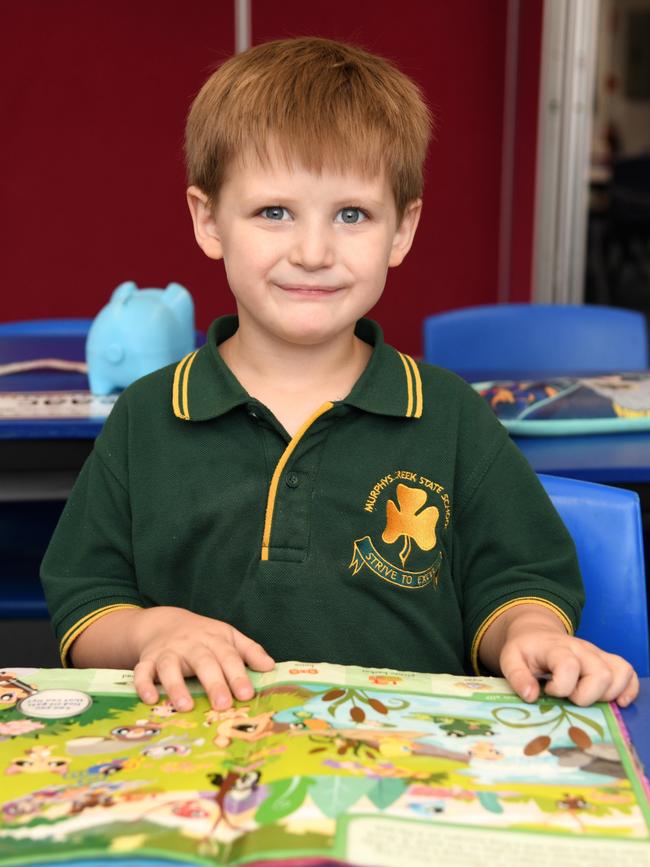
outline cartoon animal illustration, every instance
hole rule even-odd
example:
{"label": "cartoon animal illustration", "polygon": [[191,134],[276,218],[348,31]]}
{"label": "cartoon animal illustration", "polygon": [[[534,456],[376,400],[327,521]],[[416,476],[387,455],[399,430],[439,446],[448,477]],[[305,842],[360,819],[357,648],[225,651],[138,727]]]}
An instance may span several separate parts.
{"label": "cartoon animal illustration", "polygon": [[150,708],[150,713],[155,717],[162,719],[167,719],[177,714],[177,710],[173,705],[169,699],[164,699],[158,704]]}
{"label": "cartoon animal illustration", "polygon": [[434,723],[449,736],[460,738],[470,736],[493,736],[495,733],[490,722],[480,719],[476,719],[463,717],[415,712],[408,715],[410,718],[429,721]]}
{"label": "cartoon animal illustration", "polygon": [[19,818],[37,813],[50,804],[57,801],[61,792],[65,791],[65,787],[57,786],[37,790],[17,799],[6,802],[2,805],[2,812],[3,818],[7,821],[12,821]]}
{"label": "cartoon animal illustration", "polygon": [[291,725],[272,722],[273,712],[265,712],[254,716],[250,716],[250,709],[247,705],[222,711],[208,711],[205,716],[205,725],[217,724],[217,733],[213,740],[214,745],[224,748],[229,746],[232,740],[243,740],[249,742],[254,742],[279,731],[286,731]]}
{"label": "cartoon animal illustration", "polygon": [[87,773],[92,774],[100,774],[105,777],[118,773],[120,771],[133,769],[139,766],[140,760],[128,757],[123,757],[91,766],[87,769]]}
{"label": "cartoon animal illustration", "polygon": [[51,746],[36,746],[25,751],[24,755],[14,759],[5,772],[8,775],[24,773],[54,773],[64,777],[68,770],[70,760],[64,757],[53,755]]}
{"label": "cartoon animal illustration", "polygon": [[4,722],[0,722],[0,741],[2,741],[32,732],[44,729],[45,725],[43,723],[32,720],[24,719],[17,719]]}
{"label": "cartoon animal illustration", "polygon": [[455,683],[454,682],[454,687],[458,689],[468,689],[474,691],[493,691],[494,687],[477,679],[468,678]]}
{"label": "cartoon animal illustration", "polygon": [[[268,796],[268,787],[259,785],[262,773],[258,770],[236,769],[224,775],[220,773],[210,775],[209,779],[212,785],[218,787],[218,792],[215,798],[215,802],[218,808],[217,816],[209,835],[210,837],[222,821],[231,829],[241,828],[248,816]],[[236,816],[238,821],[232,821]]]}
{"label": "cartoon animal illustration", "polygon": [[103,735],[83,736],[69,739],[66,744],[66,751],[70,756],[93,755],[101,755],[124,751],[126,742],[130,742],[135,744],[148,741],[157,735],[162,731],[162,724],[153,723],[148,720],[137,720],[134,725],[124,725],[113,728],[109,736]]}
{"label": "cartoon animal illustration", "polygon": [[474,759],[490,761],[495,761],[503,759],[504,757],[503,753],[496,748],[493,744],[488,741],[479,741],[468,748],[468,752],[471,758]]}
{"label": "cartoon animal illustration", "polygon": [[138,720],[135,725],[125,725],[119,726],[111,730],[111,735],[121,741],[138,742],[148,740],[161,732],[161,726],[146,720]]}
{"label": "cartoon animal illustration", "polygon": [[33,694],[38,690],[17,678],[13,673],[3,670],[0,674],[0,710],[2,710],[14,707],[17,702]]}
{"label": "cartoon animal illustration", "polygon": [[569,793],[564,793],[562,798],[557,803],[558,808],[571,811],[588,809],[589,805],[587,801],[580,795],[572,795]]}
{"label": "cartoon animal illustration", "polygon": [[183,735],[179,737],[169,736],[160,740],[155,744],[144,748],[141,752],[143,756],[150,758],[157,759],[168,758],[172,756],[186,756],[191,754],[192,750],[192,746],[200,746],[204,744],[204,739],[197,739],[189,743],[187,736]]}
{"label": "cartoon animal illustration", "polygon": [[111,807],[115,803],[113,795],[110,790],[102,788],[94,788],[88,787],[85,791],[79,792],[70,805],[70,815],[76,815],[89,808],[98,806],[103,807]]}
{"label": "cartoon animal illustration", "polygon": [[201,800],[189,800],[176,804],[172,809],[172,813],[183,818],[190,819],[194,819],[207,818],[210,814],[201,803]]}

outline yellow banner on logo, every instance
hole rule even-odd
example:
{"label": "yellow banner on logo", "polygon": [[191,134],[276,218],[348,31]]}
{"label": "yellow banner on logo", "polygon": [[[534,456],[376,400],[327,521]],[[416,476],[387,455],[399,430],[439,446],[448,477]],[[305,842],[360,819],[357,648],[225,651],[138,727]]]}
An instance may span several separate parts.
{"label": "yellow banner on logo", "polygon": [[439,553],[434,563],[426,569],[421,571],[407,571],[389,562],[378,553],[370,537],[366,536],[354,541],[353,557],[349,566],[355,575],[365,566],[379,578],[406,589],[420,589],[432,583],[437,587],[442,554]]}

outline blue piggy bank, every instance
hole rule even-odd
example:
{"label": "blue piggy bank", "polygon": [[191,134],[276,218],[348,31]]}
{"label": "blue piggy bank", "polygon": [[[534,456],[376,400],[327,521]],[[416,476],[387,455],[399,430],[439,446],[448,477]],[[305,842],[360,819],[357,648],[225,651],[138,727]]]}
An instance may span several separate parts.
{"label": "blue piggy bank", "polygon": [[108,303],[93,320],[86,339],[86,356],[90,389],[95,395],[104,395],[127,386],[135,380],[161,367],[179,360],[195,348],[194,307],[190,293],[181,284],[171,283],[164,289],[138,289],[133,281],[121,283],[115,290]]}

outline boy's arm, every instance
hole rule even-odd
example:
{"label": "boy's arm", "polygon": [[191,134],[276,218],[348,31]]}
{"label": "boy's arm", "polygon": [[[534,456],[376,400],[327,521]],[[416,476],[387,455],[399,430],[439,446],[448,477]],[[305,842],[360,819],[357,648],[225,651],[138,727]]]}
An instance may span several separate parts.
{"label": "boy's arm", "polygon": [[629,705],[637,696],[639,688],[638,677],[630,665],[621,657],[604,651],[589,642],[568,634],[560,618],[551,611],[540,605],[525,603],[510,608],[495,619],[485,631],[479,647],[479,660],[487,668],[506,677],[513,689],[526,701],[536,701],[540,692],[538,678],[546,679],[545,692],[558,697],[568,697],[573,703],[585,706],[597,701],[616,701],[622,707]]}

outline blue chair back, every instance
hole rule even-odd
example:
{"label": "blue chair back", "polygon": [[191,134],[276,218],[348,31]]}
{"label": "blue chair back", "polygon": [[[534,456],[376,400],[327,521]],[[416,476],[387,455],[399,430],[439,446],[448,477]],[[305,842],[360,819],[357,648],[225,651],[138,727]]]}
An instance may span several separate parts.
{"label": "blue chair back", "polygon": [[640,504],[638,495],[633,491],[572,479],[539,474],[540,479],[575,542],[586,591],[586,603],[577,636],[592,642],[607,651],[621,655],[633,665],[639,676],[648,677],[650,673],[647,603]]}
{"label": "blue chair back", "polygon": [[505,304],[465,308],[430,316],[424,322],[424,361],[442,366],[470,379],[504,378],[531,375],[588,375],[606,372],[644,370],[650,366],[647,327],[644,315],[638,312],[594,305],[560,305]]}
{"label": "blue chair back", "polygon": [[92,322],[92,318],[73,318],[69,319],[59,318],[49,319],[26,320],[11,322],[0,322],[0,336],[41,336],[45,337],[56,336],[86,336]]}

